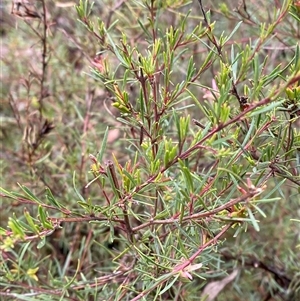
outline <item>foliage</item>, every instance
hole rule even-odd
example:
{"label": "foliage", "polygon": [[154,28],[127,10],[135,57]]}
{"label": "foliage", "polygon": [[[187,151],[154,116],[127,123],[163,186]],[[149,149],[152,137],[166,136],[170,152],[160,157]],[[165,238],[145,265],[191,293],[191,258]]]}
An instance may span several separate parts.
{"label": "foliage", "polygon": [[[3,138],[1,205],[1,240],[0,297],[24,300],[173,300],[213,300],[208,289],[201,295],[206,284],[213,278],[219,289],[218,300],[295,300],[299,297],[299,208],[300,176],[300,96],[299,1],[244,1],[238,6],[228,1],[214,1],[209,5],[184,0],[168,1],[80,1],[72,10],[67,3],[42,1],[13,3],[12,15],[19,18],[17,29],[10,28],[11,21],[7,21],[3,31],[8,47],[4,60],[4,103],[1,128]],[[232,286],[224,287],[228,274],[234,275]],[[11,51],[21,58],[20,62]]]}

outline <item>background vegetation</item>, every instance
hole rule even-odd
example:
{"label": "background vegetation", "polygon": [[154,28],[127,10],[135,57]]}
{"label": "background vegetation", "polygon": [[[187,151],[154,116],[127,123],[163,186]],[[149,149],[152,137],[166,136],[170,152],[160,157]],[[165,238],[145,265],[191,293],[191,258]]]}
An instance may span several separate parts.
{"label": "background vegetation", "polygon": [[300,6],[299,1],[187,1],[183,0],[167,1],[142,0],[138,1],[41,1],[1,1],[1,83],[1,125],[0,295],[3,300],[298,300],[300,288],[299,256],[300,152],[300,63],[298,42],[300,38]]}

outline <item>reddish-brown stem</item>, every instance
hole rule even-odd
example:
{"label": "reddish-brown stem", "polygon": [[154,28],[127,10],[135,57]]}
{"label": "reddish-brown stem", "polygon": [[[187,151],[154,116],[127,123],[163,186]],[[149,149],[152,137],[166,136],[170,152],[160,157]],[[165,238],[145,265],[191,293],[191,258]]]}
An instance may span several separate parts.
{"label": "reddish-brown stem", "polygon": [[133,232],[136,232],[142,229],[150,226],[154,224],[163,225],[169,224],[178,223],[191,220],[195,220],[202,219],[207,217],[212,216],[237,204],[242,202],[247,201],[257,194],[258,194],[258,190],[252,190],[238,198],[232,200],[216,208],[209,211],[197,213],[190,215],[184,216],[182,219],[178,218],[173,218],[161,220],[152,220],[150,221],[133,228],[132,229]]}

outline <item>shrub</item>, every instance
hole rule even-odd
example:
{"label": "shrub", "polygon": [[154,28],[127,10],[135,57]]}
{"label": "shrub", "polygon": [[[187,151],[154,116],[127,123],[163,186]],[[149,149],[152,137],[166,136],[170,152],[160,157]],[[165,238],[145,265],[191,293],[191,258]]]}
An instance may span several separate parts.
{"label": "shrub", "polygon": [[[94,3],[81,0],[76,7],[79,22],[61,12],[58,5],[51,10],[45,1],[38,2],[36,6],[22,2],[19,8],[13,6],[13,14],[23,17],[25,28],[39,42],[28,60],[40,58],[39,67],[31,66],[29,77],[22,75],[23,90],[12,92],[13,84],[8,88],[9,104],[4,110],[13,117],[5,119],[3,135],[7,142],[3,158],[3,171],[13,176],[1,189],[7,220],[1,229],[1,296],[25,300],[169,300],[212,300],[218,295],[218,300],[262,300],[296,299],[299,294],[299,264],[296,256],[300,176],[300,136],[299,131],[300,65],[297,27],[299,23],[299,4],[290,2],[267,1],[259,11],[259,3],[243,4],[234,8],[224,2],[209,9],[201,2],[144,0]],[[18,73],[8,55],[6,67],[17,77]],[[233,280],[234,288],[223,291],[225,285]],[[38,21],[28,21],[26,17],[33,17]],[[21,182],[17,190],[14,182]],[[23,136],[22,143],[15,138]],[[207,285],[209,279],[217,280]]]}

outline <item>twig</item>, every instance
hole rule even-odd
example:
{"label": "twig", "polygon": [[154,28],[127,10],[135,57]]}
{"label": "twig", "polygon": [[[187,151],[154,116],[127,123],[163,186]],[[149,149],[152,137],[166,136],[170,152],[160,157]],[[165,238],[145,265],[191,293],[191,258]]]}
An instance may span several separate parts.
{"label": "twig", "polygon": [[169,224],[178,223],[191,220],[196,220],[211,216],[216,214],[239,203],[246,201],[258,194],[259,191],[255,190],[253,190],[242,196],[238,198],[232,200],[212,210],[204,212],[197,213],[183,217],[184,218],[172,218],[161,220],[152,220],[150,221],[133,228],[132,229],[133,232],[136,232],[142,229],[150,226],[154,224],[163,225]]}
{"label": "twig", "polygon": [[42,74],[40,82],[40,95],[39,102],[40,106],[39,107],[40,115],[40,119],[41,121],[43,116],[42,111],[44,106],[43,101],[46,95],[45,87],[46,77],[47,59],[47,31],[48,27],[47,22],[47,11],[46,7],[45,0],[41,0],[42,4],[43,12],[43,31],[42,42],[43,46],[42,57]]}
{"label": "twig", "polygon": [[222,49],[221,45],[219,45],[214,36],[212,32],[211,26],[210,25],[206,16],[206,14],[203,7],[202,0],[198,0],[202,14],[203,14],[204,20],[208,29],[209,33],[207,33],[207,36],[208,38],[213,44],[216,48],[220,57],[222,57]]}

